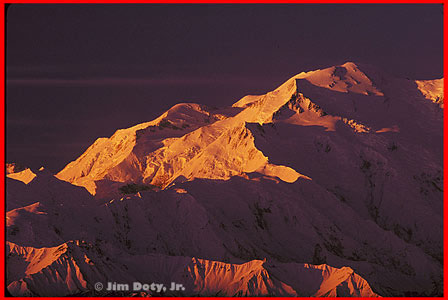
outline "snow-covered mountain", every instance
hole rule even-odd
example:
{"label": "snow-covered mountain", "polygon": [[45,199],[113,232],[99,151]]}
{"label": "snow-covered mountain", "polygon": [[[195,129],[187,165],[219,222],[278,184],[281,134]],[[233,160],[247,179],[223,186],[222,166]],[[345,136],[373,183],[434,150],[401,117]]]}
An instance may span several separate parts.
{"label": "snow-covered mountain", "polygon": [[8,289],[15,295],[69,295],[94,293],[93,283],[111,281],[123,282],[176,279],[188,287],[183,295],[226,295],[371,296],[442,295],[443,256],[442,215],[443,193],[442,163],[443,153],[443,79],[418,81],[396,78],[369,66],[349,62],[342,65],[298,74],[273,91],[264,95],[243,97],[231,107],[219,109],[192,103],[177,104],[155,120],[118,131],[109,138],[100,138],[79,157],[54,176],[44,171],[8,171],[7,190]]}
{"label": "snow-covered mountain", "polygon": [[[323,264],[316,266],[308,264],[284,263],[270,263],[265,261],[255,260],[242,264],[231,264],[194,258],[162,255],[158,254],[132,255],[102,248],[79,241],[71,241],[51,248],[41,248],[23,247],[7,242],[7,262],[8,288],[12,295],[40,296],[95,295],[94,282],[128,282],[153,283],[151,282],[164,283],[166,291],[161,290],[160,295],[195,296],[199,295],[206,296],[267,296],[271,295],[292,296],[346,296],[377,297],[366,281],[347,267],[336,269]],[[177,291],[170,291],[170,282],[181,282],[184,288]],[[126,291],[125,295],[133,295],[136,291]],[[301,278],[294,282],[293,278]]]}

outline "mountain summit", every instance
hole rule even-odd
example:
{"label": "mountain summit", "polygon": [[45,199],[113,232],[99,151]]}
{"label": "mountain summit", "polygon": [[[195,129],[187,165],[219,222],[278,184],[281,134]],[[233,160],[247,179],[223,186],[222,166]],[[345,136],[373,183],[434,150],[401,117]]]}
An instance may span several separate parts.
{"label": "mountain summit", "polygon": [[[338,127],[347,127],[356,132],[397,132],[414,124],[399,124],[403,109],[408,110],[404,92],[400,95],[400,90],[411,85],[415,85],[414,93],[419,92],[415,97],[423,96],[435,102],[443,102],[443,92],[440,87],[442,80],[426,81],[413,81],[390,78],[369,67],[364,67],[373,75],[368,75],[356,63],[348,62],[342,65],[314,71],[304,72],[292,77],[275,90],[264,95],[243,97],[230,108],[222,109],[212,109],[195,103],[181,103],[174,106],[155,120],[128,128],[119,130],[109,138],[100,138],[93,144],[76,160],[68,165],[56,176],[61,179],[86,188],[90,193],[102,195],[111,186],[115,187],[121,183],[141,183],[165,187],[181,176],[190,180],[196,178],[227,179],[233,176],[257,171],[270,176],[276,176],[287,182],[294,182],[298,177],[309,178],[288,166],[270,164],[267,157],[254,146],[254,137],[257,133],[250,130],[250,123],[267,124],[287,123],[303,126],[319,126],[333,132]],[[441,114],[428,103],[421,103],[421,106],[427,108],[430,119],[441,118]],[[414,107],[419,105],[418,100],[411,99]],[[393,121],[383,117],[395,114]],[[391,95],[384,95],[382,89],[387,90]],[[423,114],[418,119],[425,119]],[[205,171],[203,165],[208,165]]]}
{"label": "mountain summit", "polygon": [[91,295],[94,282],[175,279],[187,285],[189,290],[182,295],[397,296],[441,296],[443,288],[442,206],[443,202],[443,79],[415,80],[396,78],[370,66],[350,62],[325,69],[298,73],[274,90],[263,95],[247,95],[229,107],[218,109],[192,103],[182,103],[175,105],[155,120],[117,131],[110,138],[99,138],[78,158],[70,163],[55,176],[38,173],[31,176],[9,174],[8,205],[8,289],[16,295]]}

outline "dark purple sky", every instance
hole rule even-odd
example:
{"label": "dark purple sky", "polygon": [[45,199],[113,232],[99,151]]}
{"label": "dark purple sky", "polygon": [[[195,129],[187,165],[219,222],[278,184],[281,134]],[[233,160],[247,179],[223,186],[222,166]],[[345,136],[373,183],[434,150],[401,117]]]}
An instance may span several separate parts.
{"label": "dark purple sky", "polygon": [[80,155],[96,138],[112,135],[115,130],[153,119],[176,103],[189,101],[217,106],[230,105],[246,94],[258,94],[267,92],[297,73],[350,61],[369,63],[399,76],[420,79],[439,78],[443,76],[443,5],[172,5],[88,5],[11,5],[7,12],[7,93],[6,98],[7,128],[7,160],[36,168],[43,165],[55,173]]}

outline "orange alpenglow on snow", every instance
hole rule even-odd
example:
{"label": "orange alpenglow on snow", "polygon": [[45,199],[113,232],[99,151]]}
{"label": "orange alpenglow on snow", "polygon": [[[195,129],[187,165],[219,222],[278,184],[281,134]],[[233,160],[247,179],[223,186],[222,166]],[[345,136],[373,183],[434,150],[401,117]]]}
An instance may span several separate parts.
{"label": "orange alpenglow on snow", "polygon": [[95,283],[174,282],[182,284],[186,290],[162,293],[147,290],[144,295],[214,296],[350,296],[363,297],[392,296],[441,296],[443,289],[443,79],[415,80],[396,78],[370,66],[350,62],[325,69],[298,73],[274,90],[263,95],[246,95],[230,107],[212,108],[193,103],[179,103],[154,120],[116,131],[110,138],[99,138],[80,156],[55,175],[44,169],[37,171],[7,166],[7,289],[14,296],[131,296],[137,292],[95,291]]}

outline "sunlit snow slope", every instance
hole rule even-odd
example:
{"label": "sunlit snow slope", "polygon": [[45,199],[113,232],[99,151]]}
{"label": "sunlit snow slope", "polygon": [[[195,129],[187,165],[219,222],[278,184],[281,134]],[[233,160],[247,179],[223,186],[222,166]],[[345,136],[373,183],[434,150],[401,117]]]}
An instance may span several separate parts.
{"label": "sunlit snow slope", "polygon": [[243,97],[231,107],[218,109],[192,103],[177,104],[155,120],[117,131],[109,138],[100,138],[55,176],[44,170],[36,171],[8,166],[7,190],[8,290],[14,295],[116,295],[95,293],[93,287],[96,282],[177,281],[188,287],[182,295],[369,296],[441,296],[443,288],[442,210],[443,206],[443,80],[412,80],[393,77],[371,66],[349,62],[342,65],[298,74],[270,93]]}

